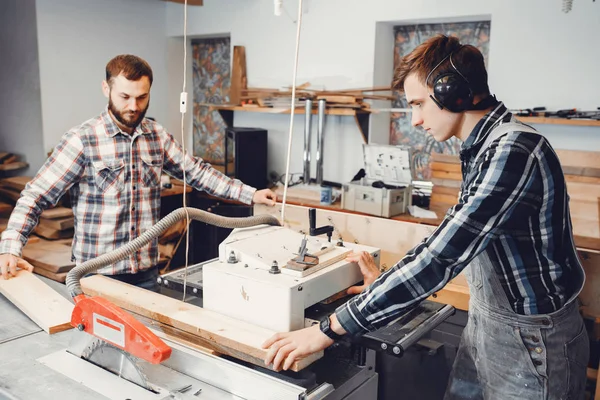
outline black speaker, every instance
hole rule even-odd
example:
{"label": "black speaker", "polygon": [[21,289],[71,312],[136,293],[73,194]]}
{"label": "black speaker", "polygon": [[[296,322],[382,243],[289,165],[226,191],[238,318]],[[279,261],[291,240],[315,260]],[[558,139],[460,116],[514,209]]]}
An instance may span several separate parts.
{"label": "black speaker", "polygon": [[238,179],[244,183],[259,189],[267,188],[268,180],[267,153],[268,145],[268,133],[265,129],[257,128],[231,127],[226,129],[225,136],[225,166],[224,170],[226,175]]}

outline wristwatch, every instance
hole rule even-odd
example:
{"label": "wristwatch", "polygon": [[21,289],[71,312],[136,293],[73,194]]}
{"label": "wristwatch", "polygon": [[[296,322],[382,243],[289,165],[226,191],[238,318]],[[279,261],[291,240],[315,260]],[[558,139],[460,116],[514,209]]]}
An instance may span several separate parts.
{"label": "wristwatch", "polygon": [[343,336],[338,334],[331,329],[330,318],[331,317],[327,316],[320,320],[320,329],[324,334],[330,338],[335,341],[341,340]]}

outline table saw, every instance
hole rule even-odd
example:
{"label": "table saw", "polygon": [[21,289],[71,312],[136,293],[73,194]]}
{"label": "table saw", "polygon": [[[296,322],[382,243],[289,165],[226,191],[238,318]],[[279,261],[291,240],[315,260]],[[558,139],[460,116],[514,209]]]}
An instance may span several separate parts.
{"label": "table saw", "polygon": [[[0,298],[0,399],[136,399],[258,399],[262,400],[377,399],[378,373],[376,369],[377,355],[383,353],[399,357],[454,312],[453,307],[426,301],[384,328],[357,338],[349,338],[333,345],[320,358],[301,370],[277,372],[241,359],[234,353],[219,356],[199,347],[190,333],[185,337],[173,335],[174,327],[135,314],[135,322],[140,323],[168,350],[159,362],[142,358],[127,350],[123,325],[97,308],[92,319],[73,316],[72,324],[78,328],[48,336],[4,298]],[[259,224],[235,229],[219,247],[219,258],[160,276],[161,295],[181,299],[185,292],[185,302],[271,331],[290,331],[314,324],[348,299],[339,293],[362,280],[358,265],[344,261],[349,251],[369,251],[378,263],[379,249],[354,243],[332,242],[328,229],[310,229],[314,236],[302,234],[274,224]],[[68,297],[66,286],[47,281],[58,291]]]}

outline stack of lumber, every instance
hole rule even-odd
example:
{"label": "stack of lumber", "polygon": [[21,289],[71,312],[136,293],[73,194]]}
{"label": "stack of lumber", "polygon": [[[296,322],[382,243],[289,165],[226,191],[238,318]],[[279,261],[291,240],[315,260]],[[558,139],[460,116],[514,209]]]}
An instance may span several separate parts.
{"label": "stack of lumber", "polygon": [[[310,89],[308,82],[297,87],[295,95],[296,97],[296,107],[304,107],[304,99],[309,99],[313,100],[313,109],[318,108],[318,100],[326,100],[326,108],[348,108],[357,110],[370,111],[370,104],[364,100],[390,100],[394,99],[390,95],[378,94],[373,94],[373,92],[387,92],[392,89],[389,87],[378,87],[335,90],[324,90]],[[286,88],[282,90],[265,88],[251,88],[242,90],[241,102],[243,107],[290,107],[291,88]]]}
{"label": "stack of lumber", "polygon": [[[555,150],[560,160],[565,177],[570,198],[570,208],[576,245],[580,248],[600,250],[600,152],[565,150]],[[431,169],[434,186],[431,199],[431,203],[446,205],[450,207],[456,203],[462,179],[460,162],[458,156],[433,153],[432,158]]]}
{"label": "stack of lumber", "polygon": [[[55,208],[44,211],[41,216],[39,223],[34,232],[38,235],[46,239],[60,239],[71,238],[73,235],[74,217],[70,208],[62,207],[55,207]],[[0,195],[4,200],[13,205],[18,201],[21,192],[32,178],[28,176],[14,176],[16,177],[5,178],[0,181]]]}
{"label": "stack of lumber", "polygon": [[34,273],[62,283],[64,283],[68,272],[75,267],[75,263],[71,260],[71,239],[51,241],[41,239],[33,241],[29,241],[23,250],[23,258],[35,267]]}
{"label": "stack of lumber", "polygon": [[[248,88],[248,82],[246,68],[246,54],[244,46],[234,46],[231,79],[231,84],[229,92],[229,105],[250,108],[290,108],[292,92],[291,87],[287,87],[281,90],[266,88]],[[304,99],[310,99],[314,101],[313,108],[317,109],[317,100],[326,99],[328,108],[348,108],[358,110],[370,111],[370,105],[363,100],[394,100],[391,95],[371,94],[375,92],[391,92],[391,86],[336,90],[330,90],[310,89],[310,83],[304,83],[296,87],[294,103],[296,107],[305,107]]]}
{"label": "stack of lumber", "polygon": [[6,152],[0,152],[0,171],[12,171],[22,169],[28,167],[28,163],[23,161],[19,161],[19,156]]}

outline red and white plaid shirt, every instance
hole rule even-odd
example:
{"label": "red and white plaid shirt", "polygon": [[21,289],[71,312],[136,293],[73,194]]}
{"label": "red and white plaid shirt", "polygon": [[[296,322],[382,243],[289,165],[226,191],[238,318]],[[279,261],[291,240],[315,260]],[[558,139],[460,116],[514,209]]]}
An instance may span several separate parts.
{"label": "red and white plaid shirt", "polygon": [[[187,183],[196,189],[205,191],[216,196],[251,204],[256,189],[228,177],[216,170],[209,164],[184,152],[181,146],[162,126],[151,120],[145,118],[131,135],[121,132],[109,114],[107,107],[102,114],[72,129],[64,135],[54,151],[31,182],[27,184],[12,213],[0,244],[0,254],[7,253],[20,256],[30,234],[35,227],[43,210],[55,205],[63,194],[69,191],[75,220],[73,247],[73,258],[78,264],[120,247],[143,233],[160,219],[161,171],[177,179],[183,179],[183,165],[185,169]],[[155,240],[127,259],[102,269],[98,273],[111,275],[125,273],[133,273],[150,268],[158,263],[158,244]]]}

